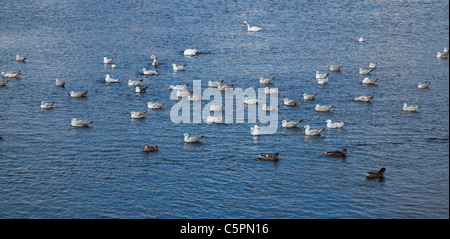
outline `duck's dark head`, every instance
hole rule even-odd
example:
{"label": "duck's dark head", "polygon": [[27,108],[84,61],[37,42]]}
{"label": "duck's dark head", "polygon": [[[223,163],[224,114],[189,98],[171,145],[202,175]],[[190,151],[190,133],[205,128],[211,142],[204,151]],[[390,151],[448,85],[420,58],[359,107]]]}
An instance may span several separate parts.
{"label": "duck's dark head", "polygon": [[273,155],[278,157],[281,156],[278,152]]}
{"label": "duck's dark head", "polygon": [[381,174],[383,174],[386,170],[384,167],[380,169],[378,173]]}
{"label": "duck's dark head", "polygon": [[348,153],[348,151],[345,147],[342,151],[344,153]]}

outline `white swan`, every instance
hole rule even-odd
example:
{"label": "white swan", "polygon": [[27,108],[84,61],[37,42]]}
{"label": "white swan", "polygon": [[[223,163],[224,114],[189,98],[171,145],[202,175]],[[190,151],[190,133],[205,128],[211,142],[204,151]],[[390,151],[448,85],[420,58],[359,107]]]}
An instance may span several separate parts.
{"label": "white swan", "polygon": [[261,134],[260,131],[260,127],[257,125],[252,126],[254,127],[250,127],[251,131],[251,135],[255,136],[259,136]]}
{"label": "white swan", "polygon": [[324,131],[325,129],[326,128],[318,129],[311,129],[309,125],[306,125],[304,126],[305,130],[305,135],[310,136],[320,136],[320,133]]}
{"label": "white swan", "polygon": [[186,49],[185,51],[184,49],[183,55],[187,56],[191,56],[195,55],[199,53],[199,51],[195,49]]}
{"label": "white swan", "polygon": [[327,112],[331,110],[331,109],[335,107],[334,105],[322,105],[316,104],[315,109],[315,111],[322,112]]}
{"label": "white swan", "polygon": [[327,122],[327,128],[334,129],[341,128],[348,123],[346,122],[337,122],[333,123],[329,118],[328,120],[324,121]]}
{"label": "white swan", "polygon": [[188,143],[197,142],[201,142],[199,141],[205,137],[206,136],[193,137],[189,137],[189,134],[187,133],[185,133],[183,134],[184,138],[184,142]]}
{"label": "white swan", "polygon": [[144,118],[146,113],[148,112],[144,111],[134,111],[132,112],[131,113],[131,118],[136,119],[140,118]]}
{"label": "white swan", "polygon": [[403,111],[411,112],[415,112],[420,108],[422,107],[420,106],[416,106],[414,105],[408,106],[407,103],[404,103],[403,107]]}
{"label": "white swan", "polygon": [[262,30],[262,28],[253,26],[252,28],[248,23],[249,22],[244,21],[244,26],[248,26],[247,27],[248,32],[257,32]]}
{"label": "white swan", "polygon": [[115,79],[111,78],[109,74],[108,74],[106,75],[105,76],[105,82],[110,83],[120,83],[120,79]]}

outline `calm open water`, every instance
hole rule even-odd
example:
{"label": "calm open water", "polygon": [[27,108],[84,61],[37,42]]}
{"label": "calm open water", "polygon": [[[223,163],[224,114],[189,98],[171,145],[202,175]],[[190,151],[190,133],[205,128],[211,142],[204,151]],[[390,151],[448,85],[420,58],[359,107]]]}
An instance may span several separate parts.
{"label": "calm open water", "polygon": [[[435,58],[435,53],[449,46],[449,2],[445,0],[415,1],[177,1],[49,1],[23,1],[3,0],[0,9],[0,71],[22,71],[21,77],[10,81],[6,87],[0,87],[0,144],[0,218],[449,218],[449,60]],[[222,80],[239,88],[260,87],[258,77],[277,77],[272,87],[281,87],[279,102],[285,97],[300,98],[303,93],[318,93],[317,101],[301,102],[297,107],[280,107],[279,120],[304,120],[299,129],[278,129],[276,134],[253,138],[250,134],[250,123],[214,125],[200,124],[173,124],[170,119],[170,108],[178,101],[170,100],[168,86],[201,80],[204,88],[208,80]],[[315,128],[324,127],[326,119],[350,122],[341,130],[325,130],[321,137],[306,137],[302,126],[308,124]],[[378,62],[378,67],[369,78],[380,78],[376,86],[363,86],[358,71],[359,66],[367,68],[370,62]],[[342,72],[332,74],[328,85],[318,86],[314,79],[316,70],[327,73],[329,64],[343,64]],[[166,102],[165,109],[149,111],[145,120],[131,120],[129,112],[145,109],[148,101]],[[137,95],[125,82],[129,79],[143,79],[150,92]],[[153,69],[149,58],[153,53],[159,56],[158,76],[140,76],[140,68]],[[366,180],[365,171],[375,171],[386,166],[385,181]],[[69,126],[72,117],[95,121],[90,128],[76,129]],[[351,151],[346,159],[326,157],[324,152],[345,147]],[[201,144],[185,144],[181,135],[186,132],[195,135],[206,135]],[[279,152],[283,157],[276,163],[257,160],[258,154]],[[315,103],[337,105],[330,113],[315,113]],[[419,113],[403,113],[403,102],[423,106]],[[88,97],[81,99],[71,99],[68,92],[89,89]],[[353,101],[359,95],[375,95],[372,105]],[[193,47],[205,53],[192,57],[182,56],[182,50]],[[144,144],[160,145],[159,152],[146,154],[141,151]],[[261,32],[248,34],[242,21],[264,28]],[[53,110],[40,110],[40,101],[57,101]],[[170,67],[172,63],[189,65],[186,71],[174,73]],[[114,57],[118,68],[102,64],[103,56]],[[104,74],[123,80],[118,84],[104,84]],[[430,89],[418,90],[417,84],[428,80],[432,82]],[[19,63],[14,60],[16,54],[28,56],[28,63]],[[56,77],[66,82],[66,88],[55,88]],[[361,35],[367,40],[363,44],[356,41]]]}

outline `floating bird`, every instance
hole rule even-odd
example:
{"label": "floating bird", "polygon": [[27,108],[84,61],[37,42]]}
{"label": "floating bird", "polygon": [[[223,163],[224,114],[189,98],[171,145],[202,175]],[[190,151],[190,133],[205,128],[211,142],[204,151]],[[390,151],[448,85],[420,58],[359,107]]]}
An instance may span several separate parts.
{"label": "floating bird", "polygon": [[185,70],[185,69],[187,65],[179,65],[173,64],[171,65],[174,71],[180,71]]}
{"label": "floating bird", "polygon": [[0,81],[0,86],[6,86],[6,84],[10,81],[8,80],[4,81]]}
{"label": "floating bird", "polygon": [[185,51],[184,49],[183,55],[188,56],[192,56],[197,54],[200,53],[198,50],[194,49],[186,49]]}
{"label": "floating bird", "polygon": [[171,90],[181,90],[186,89],[189,85],[190,84],[186,84],[184,85],[177,85],[173,86],[175,85],[170,85],[168,89]]}
{"label": "floating bird", "polygon": [[0,136],[0,140],[4,139],[2,138],[4,137]]}
{"label": "floating bird", "polygon": [[259,80],[260,84],[268,84],[272,83],[273,80],[275,80],[275,77],[271,78],[266,78],[260,77]]}
{"label": "floating bird", "polygon": [[141,69],[143,75],[156,75],[158,74],[157,71],[153,70],[147,70],[146,68],[142,68],[144,69]]}
{"label": "floating bird", "polygon": [[244,101],[245,104],[249,105],[253,105],[258,103],[258,101],[262,100],[258,98],[259,99],[248,99],[248,97],[243,97]]}
{"label": "floating bird", "polygon": [[248,23],[249,22],[244,21],[244,26],[248,26],[247,27],[248,32],[257,32],[262,30],[262,28],[253,26],[252,28]]}
{"label": "floating bird", "polygon": [[319,78],[321,79],[317,79],[317,83],[320,85],[323,85],[328,84],[329,80],[329,78]]}
{"label": "floating bird", "polygon": [[329,156],[342,157],[346,157],[348,152],[348,150],[344,148],[344,149],[341,150],[343,151],[332,151],[326,152],[326,155]]}
{"label": "floating bird", "polygon": [[21,62],[26,62],[24,61],[28,58],[26,57],[22,57],[18,55],[16,55],[16,59],[15,57],[16,61]]}
{"label": "floating bird", "polygon": [[134,81],[130,79],[128,81],[128,86],[137,86],[141,85],[141,84],[143,81],[143,79]]}
{"label": "floating bird", "polygon": [[320,133],[324,131],[325,129],[326,128],[318,129],[311,129],[309,125],[306,125],[304,126],[305,130],[305,135],[310,136],[320,136]]}
{"label": "floating bird", "polygon": [[364,42],[364,38],[362,37],[361,37],[357,40],[360,42]]}
{"label": "floating bird", "polygon": [[366,78],[363,79],[362,84],[372,84],[370,85],[376,84],[374,83],[380,79],[378,78],[374,79],[370,79],[366,77]]}
{"label": "floating bird", "polygon": [[279,88],[273,88],[265,87],[264,90],[265,90],[265,94],[278,94],[280,90]]}
{"label": "floating bird", "polygon": [[322,79],[327,77],[330,73],[321,73],[318,71],[316,71],[316,79]]}
{"label": "floating bird", "polygon": [[374,63],[370,63],[369,66],[370,69],[374,69],[377,68],[377,64],[379,63],[376,62]]}
{"label": "floating bird", "polygon": [[419,83],[418,86],[419,89],[424,89],[428,88],[428,86],[432,83],[430,82],[426,82],[424,83]]}
{"label": "floating bird", "polygon": [[202,95],[198,95],[192,96],[190,95],[186,97],[186,99],[192,102],[196,102],[201,101],[202,97]]}
{"label": "floating bird", "polygon": [[234,84],[222,85],[222,83],[219,83],[217,87],[218,90],[220,91],[224,91],[232,89],[234,86]]}
{"label": "floating bird", "polygon": [[278,106],[268,106],[265,104],[262,105],[262,110],[265,111],[275,111],[280,107]]}
{"label": "floating bird", "polygon": [[152,66],[157,67],[159,64],[156,59],[153,59]]}
{"label": "floating bird", "polygon": [[280,123],[282,123],[282,127],[287,128],[293,128],[297,127],[298,124],[302,122],[303,122],[303,120],[297,121],[291,121],[289,122],[285,120],[284,120]]}
{"label": "floating bird", "polygon": [[165,103],[150,102],[147,103],[147,108],[150,109],[161,109],[164,104]]}
{"label": "floating bird", "polygon": [[135,119],[144,118],[147,112],[145,111],[132,111],[131,114],[131,118]]}
{"label": "floating bird", "polygon": [[359,102],[369,102],[375,97],[373,96],[360,96],[358,97],[353,99],[354,101]]}
{"label": "floating bird", "polygon": [[442,59],[447,58],[449,57],[449,53],[448,48],[444,48],[444,52],[440,53],[442,52],[437,52],[436,55],[437,58],[441,58]]}
{"label": "floating bird", "polygon": [[69,93],[72,98],[80,98],[85,96],[88,92],[89,91],[74,92],[76,91],[70,91]]}
{"label": "floating bird", "polygon": [[219,112],[223,110],[225,106],[225,105],[218,106],[214,105],[210,105],[210,111],[217,112]]}
{"label": "floating bird", "polygon": [[407,103],[404,103],[403,107],[403,111],[410,112],[415,112],[420,108],[422,107],[420,106],[416,106],[414,105],[408,106]]}
{"label": "floating bird", "polygon": [[259,155],[258,159],[261,159],[267,161],[278,161],[281,156],[279,153],[275,153],[274,155]]}
{"label": "floating bird", "polygon": [[316,104],[315,109],[315,111],[322,112],[327,112],[331,110],[329,109],[336,107],[333,105],[322,105]]}
{"label": "floating bird", "polygon": [[314,100],[317,95],[319,94],[315,93],[317,94],[308,94],[304,93],[303,95],[303,99],[306,100]]}
{"label": "floating bird", "polygon": [[65,82],[62,82],[58,79],[56,79],[55,85],[58,87],[65,87]]}
{"label": "floating bird", "polygon": [[359,74],[362,75],[366,75],[370,74],[373,70],[373,69],[366,70],[362,68],[359,68]]}
{"label": "floating bird", "polygon": [[9,78],[14,78],[18,77],[19,74],[20,76],[21,72],[19,71],[15,72],[11,72],[12,71],[8,72],[1,72],[2,77]]}
{"label": "floating bird", "polygon": [[324,122],[327,122],[327,128],[332,129],[336,129],[341,128],[348,123],[346,122],[337,122],[333,123],[330,119],[329,119]]}
{"label": "floating bird", "polygon": [[300,99],[295,99],[289,100],[288,98],[284,98],[283,101],[284,105],[290,106],[294,106],[297,105],[298,102],[302,100]]}
{"label": "floating bird", "polygon": [[53,106],[55,103],[55,101],[51,102],[46,102],[42,101],[40,107],[42,109],[48,109],[53,108]]}
{"label": "floating bird", "polygon": [[335,72],[340,71],[343,66],[344,65],[333,65],[329,66],[329,68],[331,72]]}
{"label": "floating bird", "polygon": [[150,59],[155,60],[157,60],[157,56],[154,54],[150,56]]}
{"label": "floating bird", "polygon": [[224,80],[219,80],[217,81],[208,81],[208,87],[212,88],[216,88],[224,82]]}
{"label": "floating bird", "polygon": [[184,138],[184,142],[188,143],[197,142],[201,142],[199,141],[205,137],[206,136],[193,137],[189,137],[189,134],[187,133],[185,133],[183,134]]}
{"label": "floating bird", "polygon": [[366,175],[368,178],[382,178],[384,177],[384,173],[386,170],[384,167],[382,168],[377,172],[367,172]]}
{"label": "floating bird", "polygon": [[135,88],[135,92],[138,93],[145,93],[147,88],[149,87],[142,87],[136,86]]}
{"label": "floating bird", "polygon": [[261,134],[260,131],[260,127],[257,125],[252,126],[254,127],[250,127],[251,131],[251,135],[255,136],[259,136]]}
{"label": "floating bird", "polygon": [[108,74],[106,75],[105,76],[105,82],[110,83],[120,83],[120,79],[115,79],[111,78],[109,74]]}
{"label": "floating bird", "polygon": [[185,98],[189,96],[191,93],[192,92],[190,92],[185,89],[180,89],[182,90],[177,90],[176,94],[177,96],[177,97],[181,98]]}
{"label": "floating bird", "polygon": [[104,57],[103,59],[103,63],[106,64],[114,64],[114,58],[112,58]]}
{"label": "floating bird", "polygon": [[158,145],[152,146],[147,145],[149,144],[145,144],[143,148],[143,151],[146,152],[153,152],[158,151],[159,147]]}
{"label": "floating bird", "polygon": [[91,123],[92,125],[93,121],[77,120],[76,118],[72,118],[71,121],[71,126],[76,127],[88,127]]}
{"label": "floating bird", "polygon": [[217,123],[222,123],[222,120],[226,117],[222,116],[220,117],[218,116],[208,116],[206,120],[206,121],[208,124]]}
{"label": "floating bird", "polygon": [[111,68],[116,68],[117,65],[115,64],[111,64]]}

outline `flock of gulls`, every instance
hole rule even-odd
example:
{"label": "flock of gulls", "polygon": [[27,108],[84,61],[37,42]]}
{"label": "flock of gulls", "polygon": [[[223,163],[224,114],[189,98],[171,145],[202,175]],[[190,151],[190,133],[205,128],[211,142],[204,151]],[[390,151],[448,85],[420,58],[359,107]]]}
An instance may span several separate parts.
{"label": "flock of gulls", "polygon": [[[330,119],[327,119],[325,127],[317,129],[310,128],[310,125],[304,125],[305,130],[304,133],[308,136],[320,136],[323,131],[327,129],[339,129],[344,127],[349,122],[334,122]],[[170,85],[168,89],[177,91],[177,96],[192,101],[201,101],[201,95],[192,96],[190,92],[186,90],[189,84],[183,85]],[[315,77],[318,85],[328,84],[330,74],[341,71],[343,65],[331,65],[328,72],[321,73],[317,70]],[[376,69],[378,63],[369,63],[368,69],[359,68],[359,75],[364,77],[361,84],[374,85],[379,79],[369,79],[370,73]],[[310,94],[304,93],[303,98],[295,99],[283,98],[283,104],[287,106],[296,106],[299,101],[313,101],[318,94]],[[233,88],[234,84],[226,85],[222,85],[224,80],[217,81],[208,81],[208,87],[216,88],[220,91],[224,91]],[[144,93],[148,87],[141,87],[142,80],[128,80],[128,86],[134,87],[136,93]],[[71,122],[71,127],[88,127],[95,122],[87,120],[79,120],[72,117]],[[206,136],[191,136],[187,133],[182,134],[185,143],[192,143],[199,142]],[[281,120],[282,128],[296,128],[304,120],[294,121]],[[345,148],[339,151],[331,151],[324,153],[328,156],[339,157],[346,157],[349,151]],[[366,172],[367,178],[383,178],[386,169],[383,167],[377,172]],[[281,156],[278,152],[271,155],[259,155],[258,159],[270,161],[278,161]],[[328,112],[333,109],[336,105],[324,105],[316,104],[315,111],[320,112]],[[16,72],[10,71],[1,73],[2,78],[18,78],[21,74],[20,70]],[[417,112],[422,106],[410,105],[403,103],[403,111],[410,112]],[[70,97],[75,98],[85,97],[88,93],[87,89],[86,91],[69,91]],[[363,95],[352,99],[357,102],[370,102],[375,96]],[[206,120],[208,124],[217,123],[222,123],[224,117],[208,116]],[[147,102],[147,109],[161,109],[165,103],[151,102]],[[130,113],[132,119],[144,118],[147,112],[145,111],[134,111]],[[260,27],[250,26],[249,22],[244,21],[244,26],[246,26],[248,32],[258,32],[264,30]],[[449,49],[444,47],[443,52],[437,52],[436,57],[442,59],[449,58]],[[153,152],[158,151],[159,145],[150,146],[146,143],[143,147],[143,151],[148,152]],[[260,136],[261,133],[259,125],[255,125],[250,128],[250,134],[254,136]],[[56,101],[49,102],[42,101],[40,105],[41,109],[52,109]],[[265,87],[264,90],[267,95],[278,94],[281,89]],[[194,56],[201,52],[195,49],[187,49],[182,53],[186,56]],[[159,71],[150,69],[142,68],[142,75],[157,75]],[[114,79],[108,73],[105,77],[105,83],[120,83],[121,79]],[[269,78],[259,77],[259,84],[271,84],[276,78]],[[174,72],[186,70],[187,65],[182,65],[172,64],[171,66]],[[103,63],[115,68],[114,58],[103,57]],[[254,105],[259,103],[260,99],[251,99],[244,97],[244,103],[248,105]],[[224,108],[225,104],[220,106],[210,105],[210,112],[221,112]],[[279,106],[269,106],[262,104],[262,111],[274,111],[278,110]],[[152,62],[152,66],[156,68],[159,65],[156,54],[149,57]],[[418,89],[424,89],[429,87],[431,82],[418,83]],[[25,63],[28,57],[16,55],[15,61]],[[56,78],[55,83],[56,87],[65,87],[65,83]],[[0,87],[7,85],[10,80],[0,80]],[[364,42],[364,37],[359,37],[358,42]],[[0,140],[4,139],[0,134]]]}

